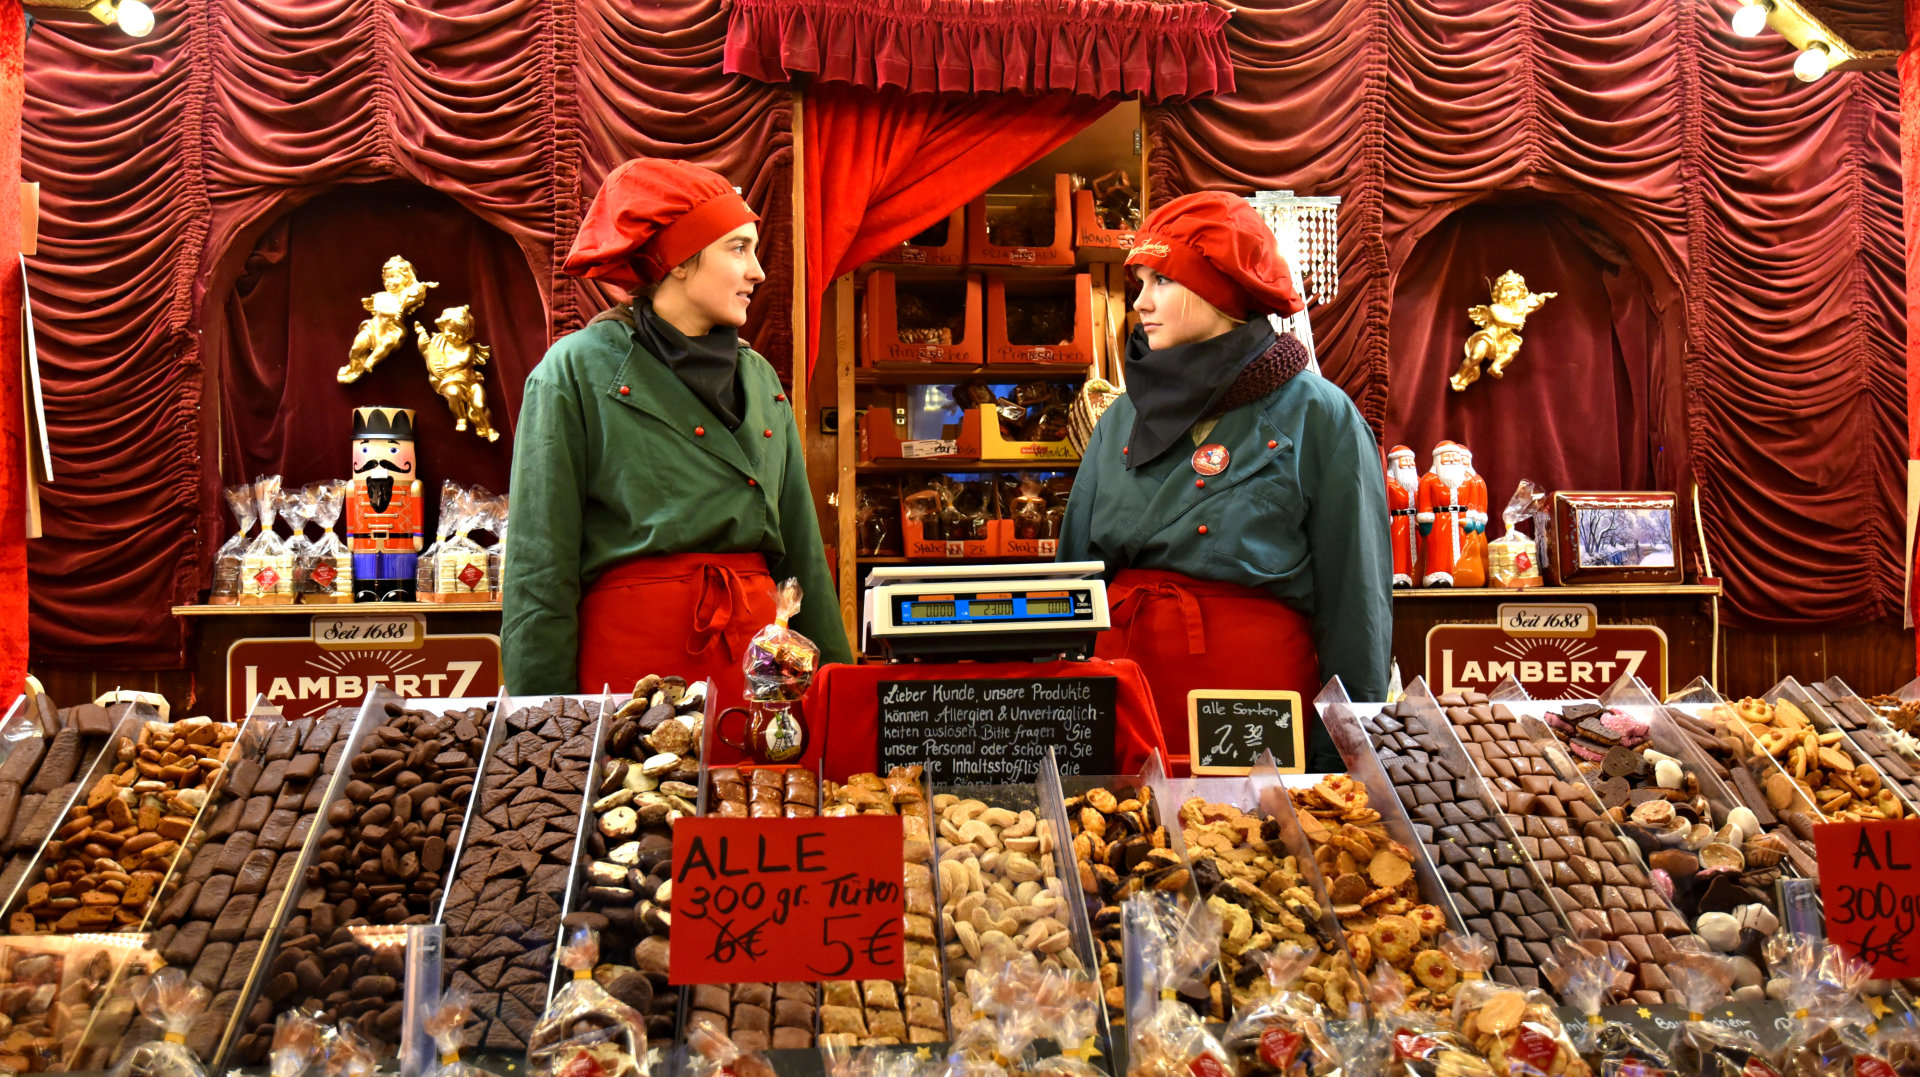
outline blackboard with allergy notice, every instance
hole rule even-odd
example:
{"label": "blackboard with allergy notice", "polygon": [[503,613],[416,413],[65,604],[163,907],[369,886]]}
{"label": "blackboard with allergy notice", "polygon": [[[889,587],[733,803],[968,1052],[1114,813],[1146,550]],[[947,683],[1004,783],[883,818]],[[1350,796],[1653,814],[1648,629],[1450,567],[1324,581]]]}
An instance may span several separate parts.
{"label": "blackboard with allergy notice", "polygon": [[1197,775],[1246,775],[1264,751],[1271,751],[1280,773],[1302,773],[1305,765],[1305,726],[1302,717],[1302,699],[1298,692],[1247,689],[1195,690],[1188,694],[1190,770]]}
{"label": "blackboard with allergy notice", "polygon": [[1067,677],[1063,678],[886,681],[878,684],[879,764],[882,773],[894,766],[924,764],[934,784],[1020,784],[1035,781],[1047,748],[1052,746],[1063,774],[1110,774],[1114,765],[1117,683],[1113,677]]}

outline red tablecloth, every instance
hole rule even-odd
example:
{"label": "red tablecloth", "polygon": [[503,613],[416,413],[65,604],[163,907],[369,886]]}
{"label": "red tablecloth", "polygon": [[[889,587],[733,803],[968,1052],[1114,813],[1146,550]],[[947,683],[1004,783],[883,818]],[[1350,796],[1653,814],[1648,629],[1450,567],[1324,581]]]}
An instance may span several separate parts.
{"label": "red tablecloth", "polygon": [[[873,665],[827,665],[820,670],[802,706],[810,731],[808,747],[798,763],[811,769],[824,756],[824,775],[831,780],[844,781],[850,774],[875,771],[878,759],[878,685],[884,681],[948,679],[1031,679],[1110,676],[1116,679],[1115,769],[1119,774],[1137,774],[1151,751],[1167,752],[1146,677],[1133,661],[1095,659],[1084,662],[1075,661]],[[739,752],[714,744],[712,762],[724,765],[738,760]],[[738,738],[738,717],[730,721],[728,732]]]}

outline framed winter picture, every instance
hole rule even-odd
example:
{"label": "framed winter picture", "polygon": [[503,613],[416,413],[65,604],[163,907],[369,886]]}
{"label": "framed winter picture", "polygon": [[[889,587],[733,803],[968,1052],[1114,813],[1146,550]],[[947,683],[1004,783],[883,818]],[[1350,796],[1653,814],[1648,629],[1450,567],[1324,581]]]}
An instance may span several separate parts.
{"label": "framed winter picture", "polygon": [[1664,492],[1557,492],[1553,498],[1553,571],[1556,584],[1678,583],[1683,581],[1682,530],[1678,518],[1678,495]]}

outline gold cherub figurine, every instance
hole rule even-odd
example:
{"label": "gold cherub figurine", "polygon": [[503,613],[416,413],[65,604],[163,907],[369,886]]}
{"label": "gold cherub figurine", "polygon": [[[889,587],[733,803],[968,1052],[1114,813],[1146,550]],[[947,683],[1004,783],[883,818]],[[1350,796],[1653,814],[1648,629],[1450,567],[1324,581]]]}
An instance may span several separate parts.
{"label": "gold cherub figurine", "polygon": [[350,384],[369,371],[405,340],[405,316],[420,307],[426,297],[427,290],[438,286],[437,282],[420,282],[410,262],[398,254],[386,261],[381,270],[383,291],[363,299],[363,308],[372,315],[361,323],[350,349],[348,363],[337,372],[337,381]]}
{"label": "gold cherub figurine", "polygon": [[490,426],[490,414],[485,402],[482,367],[490,357],[490,347],[472,341],[475,328],[469,305],[444,309],[435,322],[438,332],[430,335],[422,324],[415,323],[418,342],[436,393],[445,398],[456,419],[456,431],[464,431],[471,425],[474,432],[491,442],[498,440],[499,432]]}
{"label": "gold cherub figurine", "polygon": [[1482,363],[1490,358],[1487,374],[1501,379],[1506,368],[1516,357],[1523,342],[1517,331],[1524,329],[1526,318],[1541,307],[1546,300],[1557,296],[1556,292],[1530,293],[1523,276],[1509,269],[1492,285],[1492,302],[1487,305],[1474,305],[1469,310],[1469,316],[1481,328],[1466,338],[1464,362],[1448,382],[1455,391],[1463,391],[1480,376]]}

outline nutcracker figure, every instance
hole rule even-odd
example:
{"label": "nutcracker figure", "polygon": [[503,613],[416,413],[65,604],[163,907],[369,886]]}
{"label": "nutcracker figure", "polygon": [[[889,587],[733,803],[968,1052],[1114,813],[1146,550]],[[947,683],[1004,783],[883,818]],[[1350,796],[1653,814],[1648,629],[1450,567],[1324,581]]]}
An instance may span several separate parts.
{"label": "nutcracker figure", "polygon": [[1414,451],[1403,445],[1396,445],[1387,455],[1386,489],[1390,512],[1394,587],[1414,587],[1420,575],[1420,537],[1415,525],[1415,502],[1419,487],[1419,474],[1416,469]]}
{"label": "nutcracker figure", "polygon": [[1420,479],[1416,499],[1417,519],[1424,542],[1424,586],[1484,587],[1486,580],[1486,538],[1488,498],[1485,483],[1471,469],[1471,453],[1463,446],[1445,440],[1434,448],[1432,470]]}
{"label": "nutcracker figure", "polygon": [[347,529],[355,580],[354,602],[414,601],[416,559],[423,546],[422,483],[416,478],[413,412],[407,409],[383,407],[355,408],[352,436],[352,487],[347,504]]}

